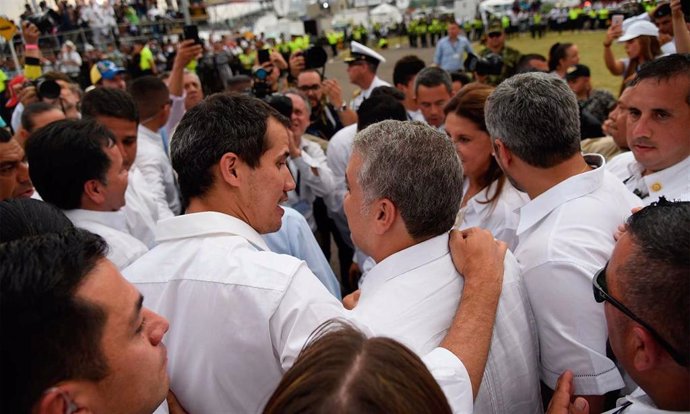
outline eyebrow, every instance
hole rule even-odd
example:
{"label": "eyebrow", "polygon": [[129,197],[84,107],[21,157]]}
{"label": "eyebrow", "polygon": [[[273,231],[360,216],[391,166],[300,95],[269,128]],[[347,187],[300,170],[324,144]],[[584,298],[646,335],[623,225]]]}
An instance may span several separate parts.
{"label": "eyebrow", "polygon": [[130,320],[130,325],[132,326],[136,326],[138,319],[140,313],[143,306],[143,302],[144,298],[140,293],[137,302],[135,303],[134,310],[132,317]]}

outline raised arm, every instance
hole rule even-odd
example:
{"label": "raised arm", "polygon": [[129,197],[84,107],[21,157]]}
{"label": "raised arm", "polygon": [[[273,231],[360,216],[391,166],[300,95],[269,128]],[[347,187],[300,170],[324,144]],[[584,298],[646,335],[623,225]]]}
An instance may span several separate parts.
{"label": "raised arm", "polygon": [[612,44],[622,33],[621,25],[611,25],[607,31],[606,37],[603,43],[604,49],[604,61],[606,66],[610,73],[616,76],[622,75],[625,69],[623,62],[616,60],[611,49]]}

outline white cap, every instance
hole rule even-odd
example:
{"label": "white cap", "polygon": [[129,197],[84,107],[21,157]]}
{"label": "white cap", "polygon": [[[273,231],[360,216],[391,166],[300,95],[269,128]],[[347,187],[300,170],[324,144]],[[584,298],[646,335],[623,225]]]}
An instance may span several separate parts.
{"label": "white cap", "polygon": [[657,37],[659,32],[658,28],[652,23],[644,20],[634,22],[628,26],[624,33],[617,41],[620,42],[625,42],[643,35]]}
{"label": "white cap", "polygon": [[356,61],[361,60],[369,61],[376,64],[385,62],[386,60],[383,56],[368,47],[361,44],[355,41],[351,41],[351,53],[350,57],[346,58],[344,62],[348,63]]}

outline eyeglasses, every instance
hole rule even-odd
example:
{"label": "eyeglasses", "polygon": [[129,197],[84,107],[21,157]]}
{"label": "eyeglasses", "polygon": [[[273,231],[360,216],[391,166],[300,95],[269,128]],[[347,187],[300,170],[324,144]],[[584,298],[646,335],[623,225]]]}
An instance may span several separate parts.
{"label": "eyeglasses", "polygon": [[321,85],[319,84],[315,84],[311,85],[303,85],[298,87],[298,89],[304,92],[315,91],[319,90],[321,87]]}
{"label": "eyeglasses", "polygon": [[629,309],[609,294],[606,279],[607,263],[603,268],[596,273],[593,279],[593,290],[594,298],[597,303],[601,303],[607,301],[631,319],[646,329],[669,354],[673,358],[675,362],[682,366],[688,366],[687,358],[675,349],[654,329],[647,323],[637,316]]}
{"label": "eyeglasses", "polygon": [[490,32],[492,33],[488,33],[488,37],[491,38],[495,38],[499,37],[504,33],[500,32]]}

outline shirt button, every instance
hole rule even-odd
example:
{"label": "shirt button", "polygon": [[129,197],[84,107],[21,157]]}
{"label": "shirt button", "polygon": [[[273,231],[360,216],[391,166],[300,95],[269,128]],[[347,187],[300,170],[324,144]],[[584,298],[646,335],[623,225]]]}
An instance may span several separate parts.
{"label": "shirt button", "polygon": [[651,187],[650,187],[653,192],[657,192],[661,190],[662,189],[662,185],[660,183],[656,182],[652,184]]}

